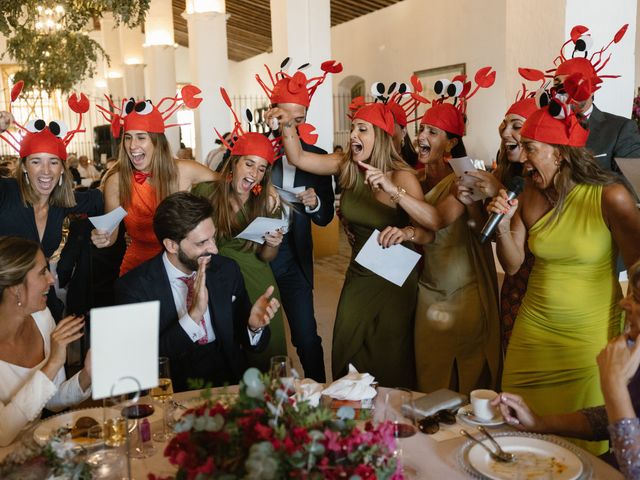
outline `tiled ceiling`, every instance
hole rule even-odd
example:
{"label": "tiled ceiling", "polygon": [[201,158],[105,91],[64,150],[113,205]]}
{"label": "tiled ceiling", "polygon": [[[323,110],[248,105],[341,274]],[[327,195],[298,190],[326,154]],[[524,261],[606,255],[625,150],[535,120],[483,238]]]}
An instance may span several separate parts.
{"label": "tiled ceiling", "polygon": [[[270,0],[226,0],[226,10],[228,15],[227,28],[228,58],[235,61],[241,61],[261,53],[270,51],[272,47],[271,35]],[[397,3],[403,0],[331,0],[331,25],[335,26],[361,16]],[[179,45],[188,46],[188,34],[187,21],[181,16],[185,9],[185,0],[172,0],[174,22],[175,40]]]}

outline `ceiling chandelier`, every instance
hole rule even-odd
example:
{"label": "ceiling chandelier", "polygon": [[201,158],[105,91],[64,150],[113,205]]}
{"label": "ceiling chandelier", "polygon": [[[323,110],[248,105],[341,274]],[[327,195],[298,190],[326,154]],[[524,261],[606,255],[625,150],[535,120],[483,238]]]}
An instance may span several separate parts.
{"label": "ceiling chandelier", "polygon": [[65,11],[64,7],[61,5],[56,5],[52,8],[41,5],[36,5],[36,12],[34,20],[34,26],[37,32],[43,34],[50,34],[62,30]]}

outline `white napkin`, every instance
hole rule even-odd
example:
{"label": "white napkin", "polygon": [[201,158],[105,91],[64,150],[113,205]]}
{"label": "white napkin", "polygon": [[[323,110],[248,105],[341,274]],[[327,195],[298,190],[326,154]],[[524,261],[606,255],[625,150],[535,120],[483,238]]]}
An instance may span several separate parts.
{"label": "white napkin", "polygon": [[300,380],[296,379],[295,382],[295,388],[297,396],[300,401],[308,401],[311,406],[317,407],[319,404],[323,388],[323,384],[318,383],[311,379],[305,379]]}
{"label": "white napkin", "polygon": [[376,394],[376,390],[371,385],[375,379],[370,373],[359,373],[351,363],[349,366],[349,373],[343,377],[333,382],[333,383],[321,392],[323,394],[335,399],[341,400],[356,401],[370,399],[374,398]]}

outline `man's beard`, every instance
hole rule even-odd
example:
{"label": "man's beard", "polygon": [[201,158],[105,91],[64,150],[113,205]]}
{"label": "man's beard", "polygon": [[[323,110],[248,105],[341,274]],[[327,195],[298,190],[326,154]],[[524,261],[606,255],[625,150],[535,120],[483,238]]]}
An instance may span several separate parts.
{"label": "man's beard", "polygon": [[178,260],[186,267],[192,271],[197,271],[199,267],[198,260],[201,257],[207,257],[213,255],[210,253],[206,253],[201,255],[194,258],[188,257],[184,251],[179,247],[178,252]]}

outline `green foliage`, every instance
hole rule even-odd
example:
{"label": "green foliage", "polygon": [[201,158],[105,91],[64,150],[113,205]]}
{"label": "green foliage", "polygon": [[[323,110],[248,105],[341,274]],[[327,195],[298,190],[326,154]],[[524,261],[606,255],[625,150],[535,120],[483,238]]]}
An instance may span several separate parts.
{"label": "green foliage", "polygon": [[[26,89],[39,88],[51,93],[56,89],[67,93],[77,84],[95,74],[98,56],[108,59],[104,51],[98,43],[82,32],[96,18],[100,18],[107,10],[112,12],[116,25],[121,23],[131,28],[141,25],[149,8],[150,0],[2,0],[2,7],[0,14],[0,32],[7,37],[7,51],[3,54],[12,56],[21,67],[21,71],[16,75],[16,80],[24,80]],[[38,32],[35,28],[37,5],[52,8],[58,5],[64,6],[65,12],[61,20],[64,27],[61,31],[48,34]]]}

